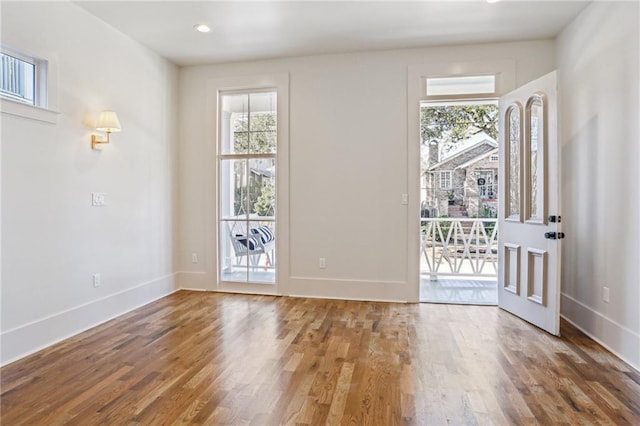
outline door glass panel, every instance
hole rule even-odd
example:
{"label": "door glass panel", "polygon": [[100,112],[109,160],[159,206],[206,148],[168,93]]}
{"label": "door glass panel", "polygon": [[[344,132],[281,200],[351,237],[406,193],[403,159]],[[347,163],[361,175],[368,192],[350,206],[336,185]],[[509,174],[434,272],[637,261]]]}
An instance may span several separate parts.
{"label": "door glass panel", "polygon": [[520,170],[521,166],[520,162],[521,120],[521,110],[516,106],[512,106],[507,111],[507,117],[506,122],[507,126],[508,154],[505,164],[507,168],[508,184],[507,217],[519,217],[520,213]]}
{"label": "door glass panel", "polygon": [[218,182],[219,206],[219,251],[220,279],[224,281],[258,283],[275,283],[276,227],[276,153],[277,140],[276,93],[258,91],[254,93],[225,93],[221,95],[219,123],[219,178]]}
{"label": "door glass panel", "polygon": [[543,173],[543,148],[544,144],[543,137],[543,106],[541,98],[537,96],[529,100],[527,111],[529,128],[527,133],[529,138],[529,170],[527,182],[529,186],[529,205],[528,218],[538,220],[543,217],[542,207],[543,197],[541,183],[543,182],[541,173]]}

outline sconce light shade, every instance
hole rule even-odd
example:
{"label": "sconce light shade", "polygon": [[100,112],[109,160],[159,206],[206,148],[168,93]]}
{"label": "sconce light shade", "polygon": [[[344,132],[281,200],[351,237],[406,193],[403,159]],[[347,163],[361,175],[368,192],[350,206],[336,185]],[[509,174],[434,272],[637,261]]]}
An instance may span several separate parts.
{"label": "sconce light shade", "polygon": [[99,144],[108,144],[110,141],[110,133],[115,132],[121,132],[121,126],[117,114],[113,111],[103,111],[99,116],[96,128],[99,131],[106,132],[106,140],[98,139],[97,135],[91,134],[91,146],[93,150],[98,149]]}
{"label": "sconce light shade", "polygon": [[113,111],[103,111],[100,115],[97,123],[96,130],[103,131],[108,133],[121,131],[121,126],[117,114]]}

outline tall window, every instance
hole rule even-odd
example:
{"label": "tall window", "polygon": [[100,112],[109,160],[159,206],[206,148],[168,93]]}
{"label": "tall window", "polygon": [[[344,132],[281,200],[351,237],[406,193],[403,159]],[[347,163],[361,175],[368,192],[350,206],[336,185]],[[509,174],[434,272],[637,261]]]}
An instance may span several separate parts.
{"label": "tall window", "polygon": [[440,189],[451,189],[452,187],[452,172],[450,171],[441,171],[440,174]]}
{"label": "tall window", "polygon": [[220,281],[269,283],[275,283],[276,253],[276,170],[277,136],[276,93],[273,89],[238,92],[224,92],[220,94],[218,159],[219,163],[219,207]]}

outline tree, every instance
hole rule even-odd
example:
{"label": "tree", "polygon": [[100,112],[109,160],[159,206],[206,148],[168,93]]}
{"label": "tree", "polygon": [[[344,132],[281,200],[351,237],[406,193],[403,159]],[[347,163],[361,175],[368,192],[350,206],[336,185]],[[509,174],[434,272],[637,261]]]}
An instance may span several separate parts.
{"label": "tree", "polygon": [[260,194],[254,204],[254,210],[258,215],[263,216],[270,216],[274,215],[275,199],[275,186],[271,180],[265,180],[261,188]]}
{"label": "tree", "polygon": [[[244,214],[273,215],[275,210],[275,189],[269,173],[273,172],[272,168],[268,163],[273,160],[258,159],[246,160],[249,164],[239,161],[235,163],[235,182],[246,182],[246,186],[239,186],[235,188],[234,206],[236,214]],[[276,122],[276,114],[272,112],[259,112],[250,114],[233,114],[232,119],[234,152],[245,154],[268,154],[276,152],[277,131]]]}
{"label": "tree", "polygon": [[246,114],[237,114],[234,118],[233,122],[234,134],[234,148],[235,152],[242,153],[248,152],[252,154],[267,153],[272,153],[276,151],[276,113],[252,113],[250,117]]}
{"label": "tree", "polygon": [[421,108],[421,132],[422,142],[426,144],[435,139],[439,142],[444,153],[449,150],[458,142],[464,140],[479,132],[484,132],[496,140],[498,136],[498,105],[485,104],[482,105],[425,106]]}

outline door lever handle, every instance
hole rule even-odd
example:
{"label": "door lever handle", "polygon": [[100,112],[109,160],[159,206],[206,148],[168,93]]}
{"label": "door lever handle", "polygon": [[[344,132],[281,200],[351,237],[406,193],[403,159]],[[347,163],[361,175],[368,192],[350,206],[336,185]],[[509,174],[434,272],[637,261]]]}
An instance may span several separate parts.
{"label": "door lever handle", "polygon": [[562,232],[546,232],[545,234],[545,238],[547,239],[551,239],[555,240],[557,239],[561,239],[565,238],[565,234]]}

